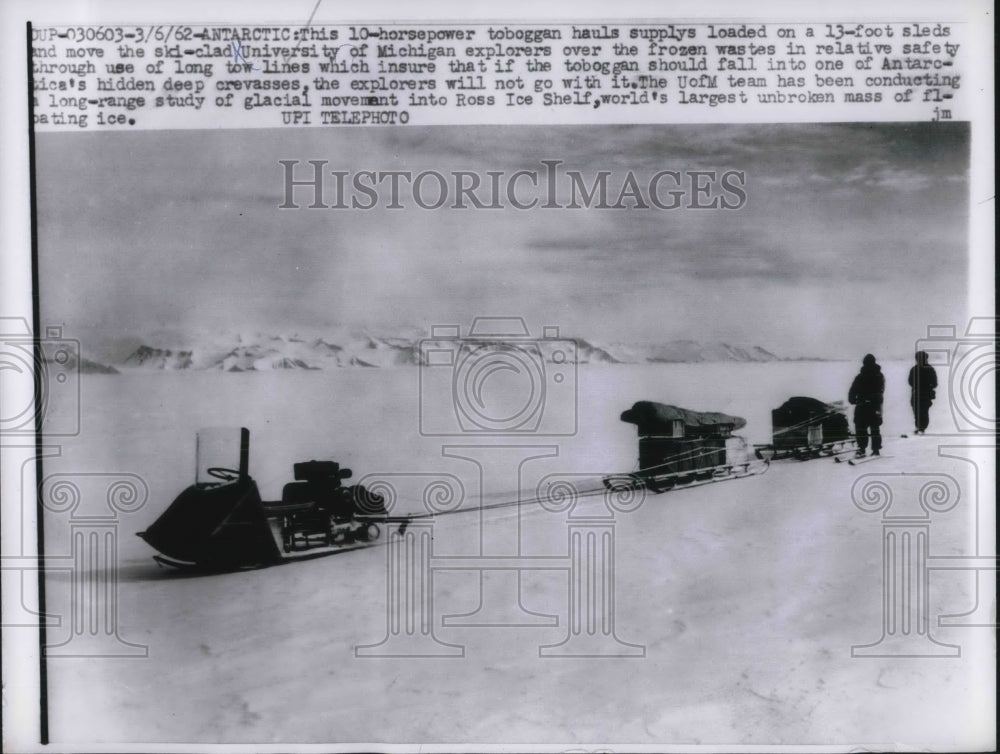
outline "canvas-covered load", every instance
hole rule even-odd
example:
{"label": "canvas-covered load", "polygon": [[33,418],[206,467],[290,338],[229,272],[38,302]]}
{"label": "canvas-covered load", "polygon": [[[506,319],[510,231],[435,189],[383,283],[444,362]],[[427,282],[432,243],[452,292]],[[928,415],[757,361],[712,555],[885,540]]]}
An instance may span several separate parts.
{"label": "canvas-covered load", "polygon": [[776,448],[807,447],[824,444],[843,442],[849,439],[850,433],[848,422],[842,404],[824,402],[810,397],[799,396],[790,398],[778,408],[772,411],[773,444]]}
{"label": "canvas-covered load", "polygon": [[648,401],[639,401],[621,415],[621,421],[637,425],[639,436],[654,436],[680,438],[691,436],[727,436],[733,431],[747,425],[744,418],[717,412],[704,412],[694,411],[671,405]]}

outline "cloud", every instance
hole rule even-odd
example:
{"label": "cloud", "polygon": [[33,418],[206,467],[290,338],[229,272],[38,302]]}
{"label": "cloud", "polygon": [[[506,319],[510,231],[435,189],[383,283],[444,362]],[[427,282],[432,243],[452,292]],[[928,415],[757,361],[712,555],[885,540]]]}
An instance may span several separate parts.
{"label": "cloud", "polygon": [[[629,333],[716,336],[749,329],[753,312],[774,346],[774,337],[801,338],[809,326],[789,308],[809,300],[830,310],[810,310],[810,317],[859,317],[872,285],[882,286],[887,329],[900,333],[915,315],[911,302],[935,298],[967,270],[966,227],[969,128],[963,124],[800,125],[463,127],[39,135],[40,256],[44,313],[53,319],[108,332],[190,328],[246,322],[277,331],[345,323],[386,327],[462,321],[499,311],[571,322],[581,336],[600,329],[626,340]],[[612,170],[614,188],[628,170],[645,177],[659,170],[745,170],[749,202],[741,211],[647,210],[387,210],[284,210],[283,159],[326,160],[330,170],[540,171],[542,159],[561,160],[560,170],[580,170],[589,182],[599,170]]]}

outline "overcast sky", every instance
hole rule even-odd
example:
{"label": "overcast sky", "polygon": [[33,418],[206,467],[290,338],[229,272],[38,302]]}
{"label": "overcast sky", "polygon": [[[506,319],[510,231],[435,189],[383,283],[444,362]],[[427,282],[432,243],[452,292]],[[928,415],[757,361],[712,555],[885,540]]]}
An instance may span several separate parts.
{"label": "overcast sky", "polygon": [[[317,333],[349,325],[382,333],[440,323],[468,325],[476,315],[523,315],[532,331],[558,324],[564,334],[605,341],[652,342],[684,338],[762,345],[782,355],[850,357],[867,352],[905,355],[929,323],[960,323],[966,317],[968,127],[963,124],[866,125],[379,128],[53,134],[37,136],[42,323],[64,322],[68,336],[83,339],[85,352],[101,354],[118,341],[196,342],[209,332]],[[330,170],[540,171],[542,159],[555,159],[592,180],[597,170],[610,170],[616,188],[629,170],[647,178],[658,170],[745,170],[748,203],[742,210],[420,210],[285,210],[282,159],[327,159]]]}

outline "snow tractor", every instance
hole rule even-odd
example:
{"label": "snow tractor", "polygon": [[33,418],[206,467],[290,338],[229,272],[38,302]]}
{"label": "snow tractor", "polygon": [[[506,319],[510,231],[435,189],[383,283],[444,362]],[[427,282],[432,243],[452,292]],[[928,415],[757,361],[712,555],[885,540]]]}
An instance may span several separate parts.
{"label": "snow tractor", "polygon": [[360,485],[345,486],[341,483],[353,473],[334,461],[311,461],[293,464],[294,481],[284,485],[281,501],[263,502],[256,483],[249,473],[249,431],[242,427],[238,432],[238,462],[228,465],[212,465],[220,450],[232,445],[235,431],[204,430],[197,435],[195,483],[182,491],[153,525],[137,535],[160,553],[153,558],[164,565],[222,571],[266,566],[368,546],[381,536],[381,526],[391,521],[386,512],[383,498]]}

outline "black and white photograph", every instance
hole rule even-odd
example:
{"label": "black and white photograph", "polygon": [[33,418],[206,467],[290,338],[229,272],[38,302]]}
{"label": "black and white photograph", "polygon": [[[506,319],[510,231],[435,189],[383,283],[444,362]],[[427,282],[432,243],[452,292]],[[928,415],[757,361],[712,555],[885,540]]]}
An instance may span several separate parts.
{"label": "black and white photograph", "polygon": [[[992,233],[982,233],[982,171],[992,164],[992,131],[970,118],[807,122],[695,122],[509,122],[240,126],[96,129],[38,122],[48,99],[33,104],[24,264],[3,263],[31,281],[29,307],[2,309],[5,386],[4,427],[4,637],[33,648],[15,666],[35,678],[30,697],[8,702],[20,682],[5,651],[5,704],[37,741],[4,725],[11,751],[224,745],[363,750],[649,751],[759,747],[910,748],[938,751],[995,749],[995,323]],[[255,48],[228,42],[229,53],[252,69]]]}

